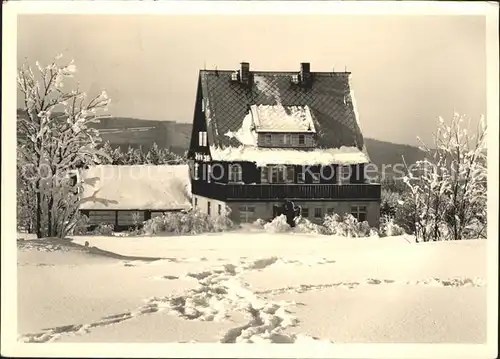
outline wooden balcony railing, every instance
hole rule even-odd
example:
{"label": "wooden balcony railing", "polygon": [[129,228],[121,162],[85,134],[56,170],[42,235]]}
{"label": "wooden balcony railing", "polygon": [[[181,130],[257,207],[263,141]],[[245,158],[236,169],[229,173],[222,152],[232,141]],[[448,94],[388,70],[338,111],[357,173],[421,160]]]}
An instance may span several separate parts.
{"label": "wooden balcony railing", "polygon": [[282,199],[350,199],[379,200],[381,195],[381,188],[379,184],[345,184],[341,185],[337,184],[232,184],[210,183],[198,183],[193,180],[192,187],[192,193],[222,200],[257,199],[267,200]]}

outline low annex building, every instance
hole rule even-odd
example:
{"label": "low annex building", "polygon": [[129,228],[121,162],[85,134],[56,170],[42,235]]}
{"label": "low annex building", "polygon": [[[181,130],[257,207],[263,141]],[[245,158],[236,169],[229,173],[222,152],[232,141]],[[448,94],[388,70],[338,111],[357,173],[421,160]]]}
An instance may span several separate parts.
{"label": "low annex building", "polygon": [[94,226],[104,223],[114,224],[116,230],[125,229],[168,211],[176,211],[187,210],[191,208],[191,201],[189,171],[188,165],[145,165],[123,166],[103,165],[89,168],[82,171],[79,178],[83,183],[83,191],[81,197],[80,211],[89,217],[89,226]]}

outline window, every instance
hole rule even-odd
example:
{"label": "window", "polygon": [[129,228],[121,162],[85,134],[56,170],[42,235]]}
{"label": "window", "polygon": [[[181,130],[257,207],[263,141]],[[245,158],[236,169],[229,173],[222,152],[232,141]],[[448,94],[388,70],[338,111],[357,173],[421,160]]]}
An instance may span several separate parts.
{"label": "window", "polygon": [[209,201],[207,201],[207,214],[210,215],[211,213],[211,202]]}
{"label": "window", "polygon": [[317,218],[322,218],[322,208],[314,208],[314,217]]}
{"label": "window", "polygon": [[221,204],[218,204],[218,215],[221,215],[222,211],[222,207]]}
{"label": "window", "polygon": [[339,166],[338,169],[338,183],[340,184],[344,184],[349,183],[351,170],[350,166]]}
{"label": "window", "polygon": [[333,215],[335,213],[335,209],[333,208],[327,208],[327,215]]}
{"label": "window", "polygon": [[207,132],[205,131],[200,131],[199,134],[199,146],[207,147]]}
{"label": "window", "polygon": [[302,207],[301,211],[301,215],[302,217],[306,217],[306,219],[309,215],[309,209],[304,207]]}
{"label": "window", "polygon": [[284,144],[287,145],[291,144],[291,138],[290,134],[284,134],[283,141]]}
{"label": "window", "polygon": [[240,222],[253,222],[255,219],[255,207],[251,206],[243,206],[239,207],[239,214]]}
{"label": "window", "polygon": [[136,224],[141,223],[144,221],[144,212],[142,211],[118,211],[117,217],[118,219],[118,225],[122,226],[127,225],[131,226]]}
{"label": "window", "polygon": [[272,141],[272,135],[270,134],[265,134],[264,137],[264,144],[267,145],[271,145]]}
{"label": "window", "polygon": [[89,216],[89,224],[99,224],[104,223],[115,224],[116,217],[115,216],[115,211],[89,211],[88,218]]}
{"label": "window", "polygon": [[269,181],[269,177],[268,179],[269,173],[269,171],[267,166],[263,166],[265,167],[261,167],[261,183],[268,183]]}
{"label": "window", "polygon": [[367,213],[366,206],[356,205],[352,206],[351,207],[351,214],[360,222],[366,221],[367,215]]}
{"label": "window", "polygon": [[301,172],[297,173],[297,182],[300,183],[305,183],[305,173],[303,171],[299,171]]}
{"label": "window", "polygon": [[229,167],[229,182],[241,182],[242,180],[242,170],[241,165],[237,164],[230,164]]}
{"label": "window", "polygon": [[283,183],[285,182],[286,168],[285,166],[272,166],[270,167],[271,177],[271,183]]}
{"label": "window", "polygon": [[289,183],[293,183],[294,181],[295,173],[294,168],[293,166],[289,166],[287,167],[286,168],[286,182]]}
{"label": "window", "polygon": [[305,135],[300,134],[298,138],[299,145],[304,145],[305,143]]}
{"label": "window", "polygon": [[196,163],[194,165],[194,179],[197,180],[199,179],[199,165],[200,164]]}

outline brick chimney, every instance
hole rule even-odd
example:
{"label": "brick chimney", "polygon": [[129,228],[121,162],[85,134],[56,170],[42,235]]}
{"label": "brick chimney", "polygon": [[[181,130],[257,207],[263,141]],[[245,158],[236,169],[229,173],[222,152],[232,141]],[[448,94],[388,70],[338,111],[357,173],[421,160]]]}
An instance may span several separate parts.
{"label": "brick chimney", "polygon": [[310,63],[301,63],[300,66],[300,74],[301,84],[307,86],[311,83],[311,76],[310,67]]}
{"label": "brick chimney", "polygon": [[249,83],[250,73],[250,64],[247,62],[241,62],[240,73],[240,82],[244,84],[248,84]]}

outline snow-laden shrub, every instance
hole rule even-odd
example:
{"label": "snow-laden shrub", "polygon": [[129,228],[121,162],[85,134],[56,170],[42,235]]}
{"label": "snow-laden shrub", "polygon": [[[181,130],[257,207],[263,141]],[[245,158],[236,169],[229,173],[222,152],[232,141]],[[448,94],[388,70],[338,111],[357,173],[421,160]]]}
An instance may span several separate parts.
{"label": "snow-laden shrub", "polygon": [[74,235],[84,235],[88,233],[88,228],[89,218],[85,215],[80,212],[76,215],[75,222],[76,222],[71,232],[67,234]]}
{"label": "snow-laden shrub", "polygon": [[323,224],[323,225],[326,229],[328,233],[332,235],[345,236],[345,230],[343,225],[341,216],[335,213],[331,214],[327,214],[324,219]]}
{"label": "snow-laden shrub", "polygon": [[236,228],[236,226],[227,216],[221,215],[212,217],[206,214],[196,210],[194,210],[187,212],[169,212],[165,213],[161,216],[156,217],[144,222],[143,229],[139,232],[142,234],[151,235],[161,233],[186,234],[194,234],[218,232],[222,232]]}
{"label": "snow-laden shrub", "polygon": [[354,216],[350,214],[346,214],[342,217],[335,213],[330,215],[326,215],[323,224],[327,233],[331,235],[341,236],[346,237],[367,237],[374,233],[370,229],[372,229],[369,225],[367,221],[359,222]]}
{"label": "snow-laden shrub", "polygon": [[285,215],[281,215],[276,217],[270,222],[264,225],[264,229],[268,232],[273,233],[281,233],[290,231],[291,229],[290,225],[287,222],[287,218]]}
{"label": "snow-laden shrub", "polygon": [[395,216],[399,204],[401,200],[401,192],[395,192],[391,190],[386,188],[382,188],[381,195],[381,199],[380,212],[381,216]]}
{"label": "snow-laden shrub", "polygon": [[368,237],[370,233],[370,227],[367,221],[359,222],[354,216],[350,214],[346,214],[343,218],[343,222],[347,238],[348,237]]}
{"label": "snow-laden shrub", "polygon": [[105,236],[112,235],[112,234],[114,230],[114,224],[106,223],[102,223],[98,225],[92,232],[93,235],[101,235]]}
{"label": "snow-laden shrub", "polygon": [[260,219],[255,220],[252,224],[252,226],[259,228],[264,228],[264,227],[267,222],[265,220],[258,218]]}
{"label": "snow-laden shrub", "polygon": [[406,234],[402,227],[395,223],[394,218],[392,217],[386,216],[382,216],[380,222],[380,229],[379,233],[380,237],[395,236]]}
{"label": "snow-laden shrub", "polygon": [[308,220],[307,218],[299,217],[296,221],[296,225],[294,229],[295,232],[302,233],[323,234],[328,234],[328,231],[324,225],[319,225]]}

